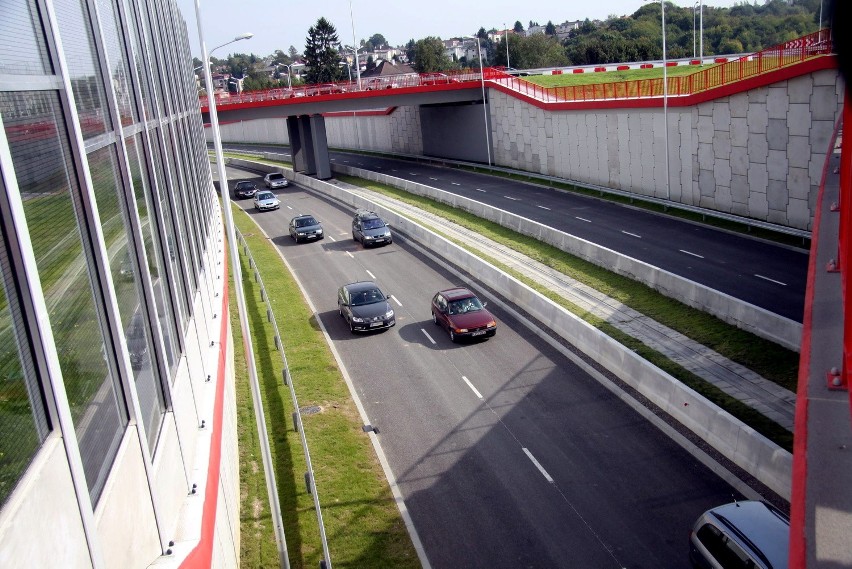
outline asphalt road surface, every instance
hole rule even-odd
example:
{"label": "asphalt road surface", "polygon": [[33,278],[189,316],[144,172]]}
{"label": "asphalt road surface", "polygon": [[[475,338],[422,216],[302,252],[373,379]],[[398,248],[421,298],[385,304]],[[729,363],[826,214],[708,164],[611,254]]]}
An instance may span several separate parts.
{"label": "asphalt road surface", "polygon": [[[480,294],[499,321],[496,337],[483,341],[456,345],[430,320],[429,301],[435,291],[460,284],[460,278],[398,239],[390,246],[365,250],[351,239],[352,209],[322,200],[296,185],[275,192],[283,202],[280,211],[256,213],[249,199],[237,203],[246,209],[287,259],[317,310],[378,435],[432,568],[482,567],[659,568],[688,567],[688,530],[702,511],[740,496],[736,491],[560,353],[537,338],[485,294]],[[336,288],[357,280],[374,280],[391,298],[398,319],[395,327],[383,332],[353,335],[336,310]],[[311,213],[323,223],[326,239],[297,245],[287,235],[287,221],[297,213]],[[260,176],[230,172],[231,180],[253,178],[262,184]]]}
{"label": "asphalt road surface", "polygon": [[[597,199],[476,173],[387,158],[332,152],[332,161],[380,172],[428,185],[509,211],[655,266],[798,322],[802,321],[807,274],[808,255],[806,251],[663,216]],[[289,153],[289,149],[269,146],[266,151]]]}

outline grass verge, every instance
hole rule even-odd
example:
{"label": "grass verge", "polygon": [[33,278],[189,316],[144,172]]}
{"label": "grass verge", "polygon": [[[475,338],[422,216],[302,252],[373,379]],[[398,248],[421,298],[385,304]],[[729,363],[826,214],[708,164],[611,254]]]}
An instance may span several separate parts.
{"label": "grass verge", "polygon": [[[319,411],[302,414],[332,562],[336,567],[419,567],[419,561],[367,434],[362,431],[360,417],[322,332],[295,281],[273,247],[244,212],[234,206],[233,213],[236,226],[244,236],[262,278],[280,332],[300,408]],[[240,258],[248,319],[254,347],[257,373],[263,400],[285,530],[290,566],[295,569],[318,567],[323,554],[312,496],[306,490],[304,475],[307,469],[298,432],[293,431],[293,407],[288,387],[282,381],[283,364],[280,352],[276,349],[274,331],[267,318],[267,304],[262,301],[260,288],[241,248]],[[279,566],[254,416],[236,301],[232,287],[230,317],[234,336],[241,493],[241,566],[255,568]]]}

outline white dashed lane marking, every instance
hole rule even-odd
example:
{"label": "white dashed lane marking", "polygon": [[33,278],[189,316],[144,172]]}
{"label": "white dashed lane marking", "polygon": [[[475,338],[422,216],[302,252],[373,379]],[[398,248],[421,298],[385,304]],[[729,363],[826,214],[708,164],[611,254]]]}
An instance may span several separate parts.
{"label": "white dashed lane marking", "polygon": [[782,282],[765,276],[758,274],[753,275],[761,279],[769,281],[782,286],[787,286],[787,283]]}

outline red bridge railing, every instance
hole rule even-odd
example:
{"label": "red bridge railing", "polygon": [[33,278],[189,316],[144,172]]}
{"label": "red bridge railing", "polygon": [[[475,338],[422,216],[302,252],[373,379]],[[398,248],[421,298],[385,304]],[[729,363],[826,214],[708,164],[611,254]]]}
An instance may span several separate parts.
{"label": "red bridge railing", "polygon": [[[635,99],[664,96],[663,78],[557,87],[543,87],[508,74],[497,68],[485,68],[482,75],[476,70],[468,69],[454,72],[417,74],[364,78],[359,86],[355,81],[322,84],[216,96],[216,106],[306,97],[400,88],[445,85],[486,81],[500,84],[518,93],[545,102],[568,102]],[[830,30],[823,30],[723,63],[718,63],[691,74],[667,77],[668,96],[675,97],[695,94],[783,68],[812,58],[832,53]],[[207,97],[201,97],[201,107],[207,108]]]}

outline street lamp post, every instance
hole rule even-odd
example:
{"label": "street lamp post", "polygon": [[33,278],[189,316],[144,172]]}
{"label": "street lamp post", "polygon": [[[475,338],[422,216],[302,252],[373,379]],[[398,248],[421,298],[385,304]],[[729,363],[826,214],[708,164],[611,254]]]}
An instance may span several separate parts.
{"label": "street lamp post", "polygon": [[475,39],[477,43],[477,48],[480,68],[481,84],[482,92],[483,108],[485,131],[485,139],[489,168],[491,165],[491,158],[489,136],[489,125],[486,101],[482,56],[479,37],[468,36],[464,36],[465,39]]}
{"label": "street lamp post", "polygon": [[355,61],[357,82],[358,84],[358,91],[362,90],[361,89],[360,65],[358,59],[358,46],[356,38],[353,13],[351,0],[350,0],[349,4],[350,8],[350,15],[353,37],[353,49]]}
{"label": "street lamp post", "polygon": [[508,27],[507,29],[505,22],[504,24],[504,34],[506,45],[507,69],[507,73],[510,67],[509,58],[508,32]]}
{"label": "street lamp post", "polygon": [[663,64],[663,104],[664,126],[665,165],[666,187],[666,199],[670,201],[671,197],[669,162],[668,128],[667,111],[667,69],[666,46],[665,5],[665,0],[659,0],[661,4],[662,24],[662,42]]}
{"label": "street lamp post", "polygon": [[256,428],[260,439],[265,478],[278,550],[279,566],[283,569],[290,569],[280,504],[269,445],[269,439],[265,421],[262,414],[262,403],[254,358],[253,346],[247,316],[247,311],[242,283],[242,275],[231,210],[228,183],[216,109],[216,104],[209,63],[211,53],[215,50],[237,41],[250,39],[254,34],[245,33],[208,51],[204,40],[200,4],[200,0],[195,0],[195,8],[199,40],[202,51],[203,61],[208,62],[204,67],[205,84],[208,92],[208,106],[215,151],[216,165],[219,176],[221,195],[224,213],[226,236],[229,245],[230,259],[244,345],[247,352],[246,365],[252,387],[252,395],[255,407]]}
{"label": "street lamp post", "polygon": [[291,68],[293,64],[280,64],[288,69],[288,89],[292,89],[291,78]]}
{"label": "street lamp post", "polygon": [[701,61],[702,66],[703,64],[703,4],[703,0],[699,0],[699,54]]}
{"label": "street lamp post", "polygon": [[693,60],[696,56],[696,18],[698,2],[697,0],[696,1],[693,6]]}

